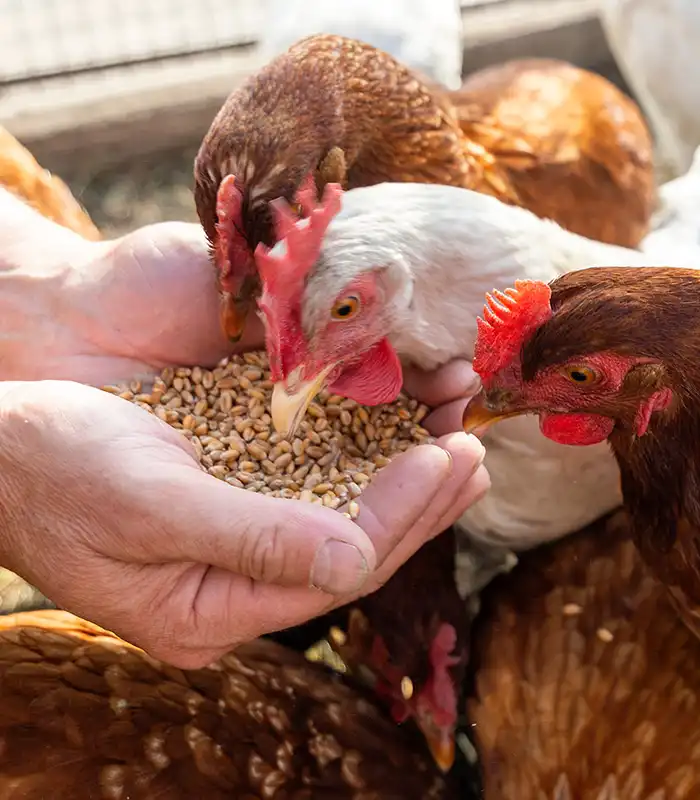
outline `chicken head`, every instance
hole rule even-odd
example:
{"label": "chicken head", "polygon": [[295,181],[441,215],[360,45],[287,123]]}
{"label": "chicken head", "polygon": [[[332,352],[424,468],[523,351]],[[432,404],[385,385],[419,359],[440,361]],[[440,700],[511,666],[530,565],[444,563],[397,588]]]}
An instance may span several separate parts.
{"label": "chicken head", "polygon": [[[557,348],[545,341],[545,326],[552,319],[551,290],[547,284],[537,281],[516,281],[515,288],[487,295],[483,318],[478,319],[478,330],[473,367],[482,379],[482,391],[470,402],[464,413],[464,427],[467,432],[481,430],[502,419],[526,413],[537,413],[543,435],[560,444],[584,446],[604,442],[615,430],[626,431],[632,436],[643,436],[647,431],[652,414],[667,408],[674,398],[662,362],[651,356],[603,348],[600,352],[588,352],[590,342],[582,344],[580,353],[563,350],[560,359],[555,355]],[[544,355],[546,360],[529,358],[535,352]]]}
{"label": "chicken head", "polygon": [[298,219],[284,199],[273,202],[277,241],[273,248],[258,244],[255,255],[263,289],[259,304],[266,330],[266,345],[273,379],[272,414],[274,426],[283,434],[293,434],[314,396],[326,386],[332,391],[368,406],[394,401],[401,390],[403,377],[399,357],[387,338],[392,322],[392,279],[381,265],[324,265],[321,247],[328,226],[340,209],[342,190],[338,184],[327,184],[321,204],[316,205],[314,184],[310,178],[297,194],[297,202],[304,216]]}

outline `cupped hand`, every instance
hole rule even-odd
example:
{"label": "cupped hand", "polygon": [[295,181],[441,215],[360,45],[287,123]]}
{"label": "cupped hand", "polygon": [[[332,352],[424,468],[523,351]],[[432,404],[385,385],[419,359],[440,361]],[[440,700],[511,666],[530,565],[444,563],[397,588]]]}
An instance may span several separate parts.
{"label": "cupped hand", "polygon": [[360,512],[355,523],[333,510],[293,500],[274,499],[229,486],[200,470],[188,440],[153,416],[115,396],[72,382],[0,383],[0,562],[34,584],[58,605],[98,623],[162,659],[182,667],[201,667],[243,641],[301,622],[376,589],[428,539],[447,528],[490,487],[482,462],[484,449],[475,438],[459,433],[403,454],[382,471],[359,498]]}

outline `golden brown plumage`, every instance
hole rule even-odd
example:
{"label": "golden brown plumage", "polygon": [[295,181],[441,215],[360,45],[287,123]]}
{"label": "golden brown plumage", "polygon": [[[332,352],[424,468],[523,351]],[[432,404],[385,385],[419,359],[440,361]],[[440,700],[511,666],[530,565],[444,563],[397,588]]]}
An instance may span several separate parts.
{"label": "golden brown plumage", "polygon": [[[550,59],[513,60],[469,75],[459,91],[450,93],[466,140],[483,147],[494,159],[492,169],[515,197],[516,203],[578,234],[608,243],[636,247],[647,232],[654,201],[653,155],[650,134],[637,104],[605,78],[567,63]],[[472,186],[509,202],[501,193],[489,190],[496,182],[492,177],[484,186]]]}
{"label": "golden brown plumage", "polygon": [[8,131],[0,127],[0,184],[31,206],[42,215],[90,240],[97,240],[101,238],[100,233],[86,212],[73,196],[65,183],[59,178],[41,167],[27,149],[20,144]]}
{"label": "golden brown plumage", "polygon": [[269,640],[258,640],[241,647],[207,669],[184,671],[163,665],[103,630],[63,612],[45,611],[0,617],[0,796],[5,800],[120,800],[258,798],[282,800],[365,800],[454,797],[422,748],[419,735],[395,728],[372,704],[332,674]]}
{"label": "golden brown plumage", "polygon": [[469,700],[469,711],[483,772],[485,800],[694,800],[700,796],[700,730],[697,724],[697,707],[700,700],[700,644],[680,622],[663,587],[644,564],[632,542],[624,512],[619,512],[566,539],[525,555],[511,575],[498,578],[486,591],[472,646],[477,670],[475,695]]}

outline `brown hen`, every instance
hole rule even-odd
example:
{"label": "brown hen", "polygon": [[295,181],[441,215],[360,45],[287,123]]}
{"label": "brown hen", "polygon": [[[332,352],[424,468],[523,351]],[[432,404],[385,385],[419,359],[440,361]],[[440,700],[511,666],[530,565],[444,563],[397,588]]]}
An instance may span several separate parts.
{"label": "brown hen", "polygon": [[497,579],[486,591],[472,646],[477,670],[475,694],[468,703],[483,775],[484,800],[694,800],[700,796],[700,730],[697,724],[697,705],[700,698],[700,644],[679,620],[662,586],[644,564],[630,538],[625,512],[618,512],[576,535],[524,555],[512,575]]}
{"label": "brown hen", "polygon": [[241,647],[206,669],[185,671],[166,666],[100,628],[63,612],[45,611],[0,617],[0,796],[5,800],[112,800],[222,798],[293,800],[357,800],[450,798],[455,796],[410,731],[397,730],[369,701],[327,671],[272,642],[261,639]]}
{"label": "brown hen", "polygon": [[[222,325],[231,338],[240,337],[249,308],[260,288],[252,253],[260,242],[271,247],[275,239],[270,202],[278,198],[295,201],[299,189],[312,174],[318,191],[330,181],[349,189],[388,181],[446,184],[485,192],[509,203],[524,206],[575,231],[618,244],[636,244],[645,232],[651,210],[652,172],[650,140],[638,108],[604,79],[562,64],[483,91],[479,89],[486,76],[475,76],[455,95],[416,74],[384,52],[354,39],[322,34],[302,39],[268,64],[230,95],[206,134],[195,162],[195,199],[199,218],[211,243],[222,295]],[[495,97],[505,97],[503,108],[490,109]]]}
{"label": "brown hen", "polygon": [[27,149],[20,144],[8,131],[0,127],[0,186],[4,187],[31,206],[45,217],[73,231],[90,240],[98,240],[102,236],[86,212],[73,196],[65,183],[59,178],[41,167]]}
{"label": "brown hen", "polygon": [[604,77],[564,62],[550,59],[524,59],[493,66],[470,75],[459,90],[449,95],[457,110],[462,131],[468,141],[485,149],[494,160],[490,167],[511,196],[492,189],[498,185],[493,176],[475,188],[530,209],[540,217],[552,219],[566,229],[595,240],[635,248],[647,233],[655,198],[652,142],[638,105]]}

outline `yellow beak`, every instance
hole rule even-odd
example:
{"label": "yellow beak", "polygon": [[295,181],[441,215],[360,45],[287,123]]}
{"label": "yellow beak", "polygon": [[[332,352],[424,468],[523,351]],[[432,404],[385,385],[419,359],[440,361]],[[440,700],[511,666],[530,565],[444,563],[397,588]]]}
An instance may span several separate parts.
{"label": "yellow beak", "polygon": [[291,393],[287,387],[287,382],[279,382],[274,385],[271,401],[271,414],[273,424],[277,432],[289,438],[293,436],[301,423],[308,408],[314,397],[323,389],[328,375],[336,365],[332,364],[323,370],[311,380],[297,383],[294,389]]}
{"label": "yellow beak", "polygon": [[486,395],[482,391],[471,400],[465,409],[463,415],[463,428],[466,433],[474,433],[478,435],[482,433],[492,425],[499,421],[526,413],[524,410],[516,409],[511,410],[506,408],[502,409],[493,409],[488,406],[486,400]]}

